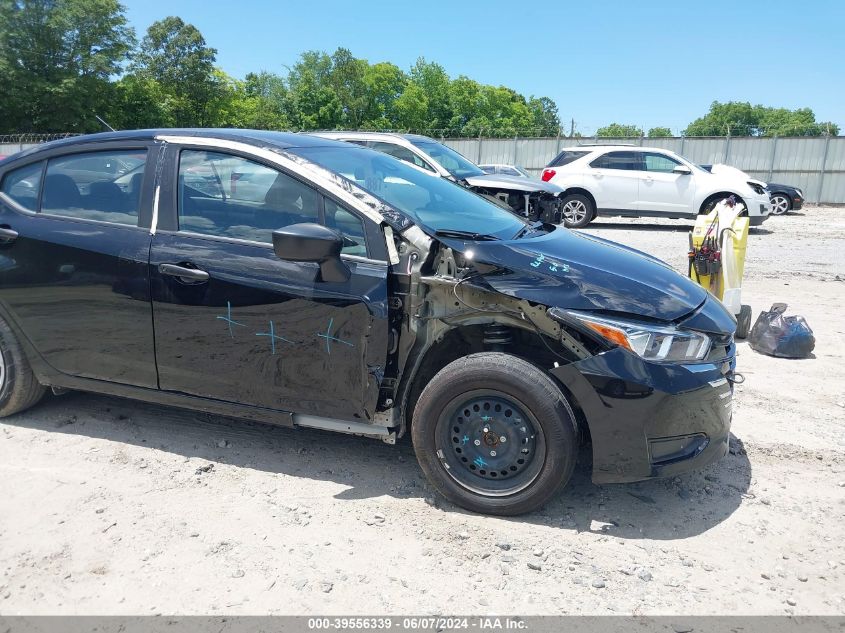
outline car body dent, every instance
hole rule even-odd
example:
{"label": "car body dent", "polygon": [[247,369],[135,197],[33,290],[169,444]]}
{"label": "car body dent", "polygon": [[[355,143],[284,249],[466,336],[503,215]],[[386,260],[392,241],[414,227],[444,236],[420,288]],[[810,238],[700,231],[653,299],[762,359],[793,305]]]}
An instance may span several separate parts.
{"label": "car body dent", "polygon": [[[622,313],[654,319],[673,321],[690,313],[705,301],[707,291],[658,260],[640,254],[633,250],[598,241],[566,229],[558,228],[543,235],[517,240],[472,243],[473,260],[493,266],[497,269],[484,275],[485,282],[497,292],[552,307]],[[459,240],[445,240],[456,249],[470,248]]]}

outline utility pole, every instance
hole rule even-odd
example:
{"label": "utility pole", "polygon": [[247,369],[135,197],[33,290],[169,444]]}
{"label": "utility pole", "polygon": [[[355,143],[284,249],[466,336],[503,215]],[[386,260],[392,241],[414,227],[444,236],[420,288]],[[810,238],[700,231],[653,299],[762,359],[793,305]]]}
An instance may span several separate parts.
{"label": "utility pole", "polygon": [[571,120],[570,131],[570,135],[569,133],[570,138],[574,138],[574,131],[575,125],[574,118],[572,118]]}

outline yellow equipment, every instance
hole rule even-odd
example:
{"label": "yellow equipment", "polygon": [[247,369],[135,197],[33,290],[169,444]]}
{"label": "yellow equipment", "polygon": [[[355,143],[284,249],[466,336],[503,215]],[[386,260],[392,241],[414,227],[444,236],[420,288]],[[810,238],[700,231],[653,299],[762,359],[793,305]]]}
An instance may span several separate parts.
{"label": "yellow equipment", "polygon": [[721,301],[737,319],[736,338],[745,338],[750,330],[751,322],[751,306],[741,304],[741,289],[748,236],[749,220],[748,216],[739,216],[746,208],[730,199],[719,203],[709,214],[698,216],[690,236],[689,265],[689,275],[691,279],[709,291]]}

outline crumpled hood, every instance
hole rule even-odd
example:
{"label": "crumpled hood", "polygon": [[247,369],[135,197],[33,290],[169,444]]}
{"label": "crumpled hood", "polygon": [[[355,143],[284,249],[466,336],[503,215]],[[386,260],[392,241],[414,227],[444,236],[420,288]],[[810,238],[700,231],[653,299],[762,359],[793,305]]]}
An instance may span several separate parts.
{"label": "crumpled hood", "polygon": [[539,180],[501,174],[485,174],[483,175],[469,177],[465,179],[468,184],[473,187],[487,187],[520,191],[528,193],[539,191],[544,191],[553,194],[563,193],[563,189],[556,185]]}
{"label": "crumpled hood", "polygon": [[659,260],[623,245],[562,228],[557,228],[548,234],[509,241],[467,242],[449,239],[442,241],[460,252],[472,251],[473,261],[498,267],[494,271],[484,274],[479,282],[507,295],[553,307],[568,309],[609,311],[673,322],[689,314],[701,305],[709,295],[704,289]]}

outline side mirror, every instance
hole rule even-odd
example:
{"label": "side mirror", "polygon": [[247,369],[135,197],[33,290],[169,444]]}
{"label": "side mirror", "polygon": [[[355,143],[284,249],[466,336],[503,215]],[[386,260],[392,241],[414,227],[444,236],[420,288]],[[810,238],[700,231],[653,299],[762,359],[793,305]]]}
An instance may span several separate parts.
{"label": "side mirror", "polygon": [[320,264],[321,280],[327,282],[343,283],[350,278],[350,270],[340,258],[340,254],[344,241],[343,236],[333,229],[314,223],[301,223],[278,229],[272,233],[274,251],[277,257],[283,260],[297,262],[315,262]]}
{"label": "side mirror", "polygon": [[690,168],[685,165],[677,165],[672,171],[673,173],[683,175],[689,175],[692,173]]}

